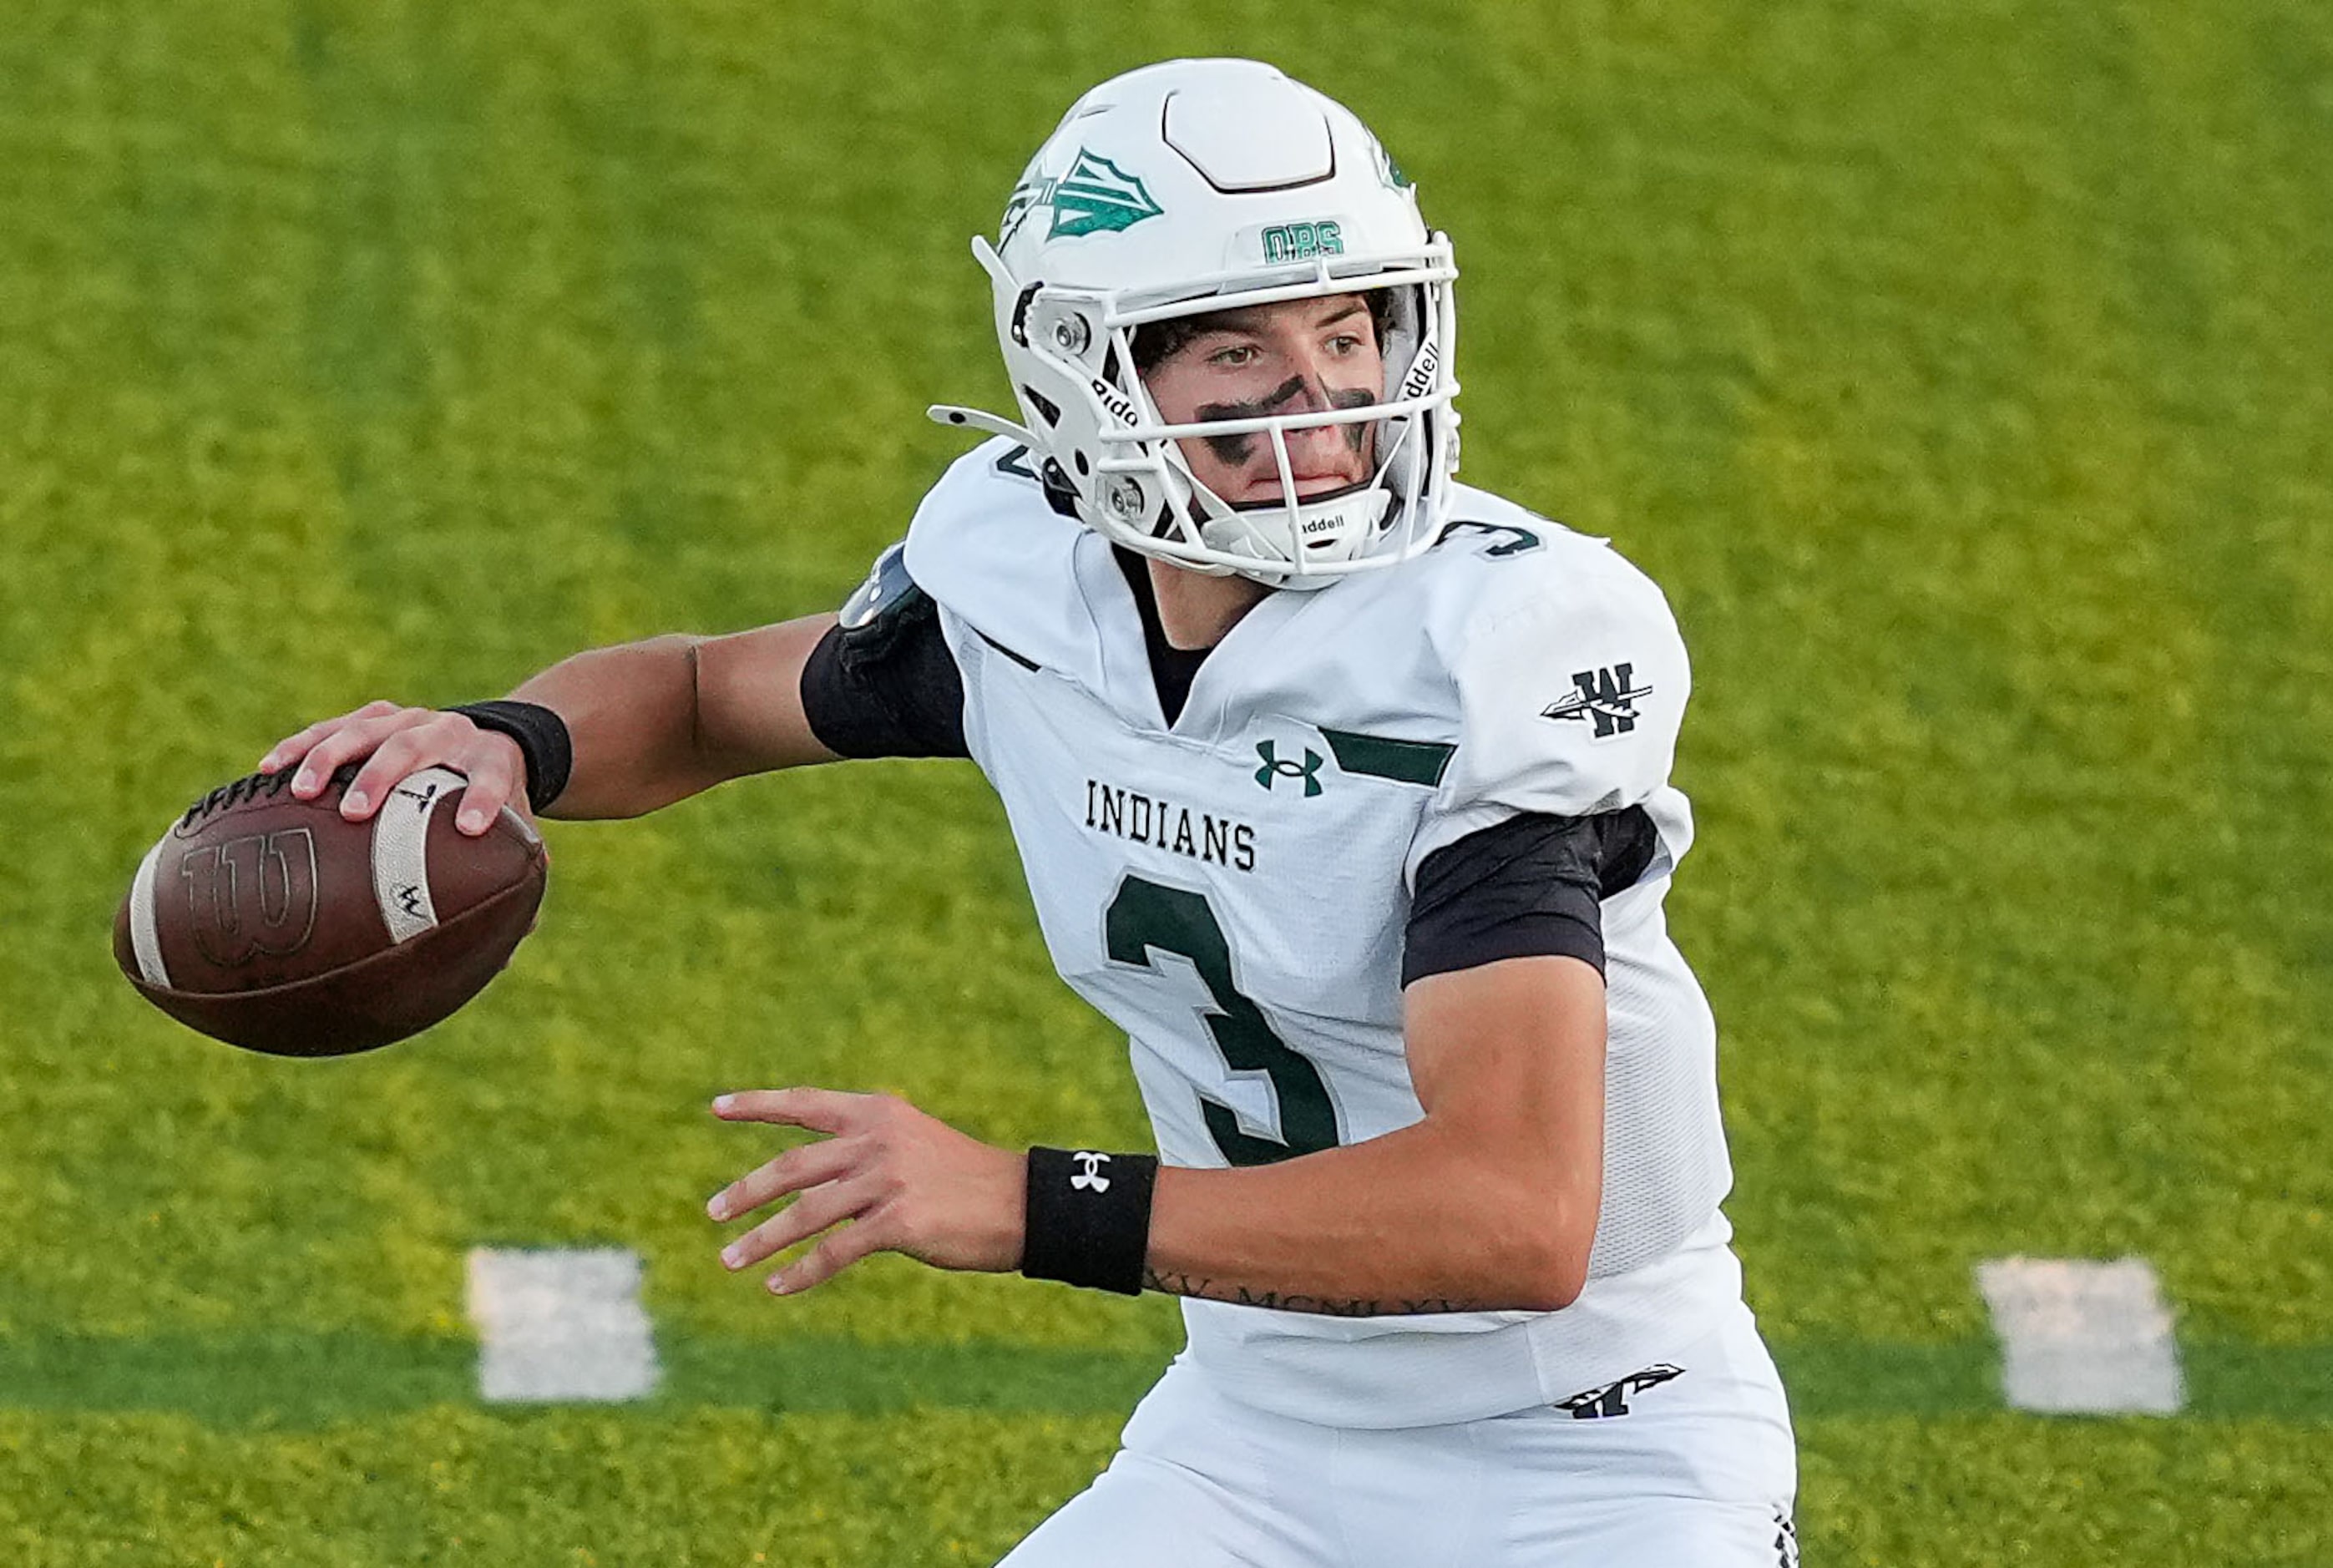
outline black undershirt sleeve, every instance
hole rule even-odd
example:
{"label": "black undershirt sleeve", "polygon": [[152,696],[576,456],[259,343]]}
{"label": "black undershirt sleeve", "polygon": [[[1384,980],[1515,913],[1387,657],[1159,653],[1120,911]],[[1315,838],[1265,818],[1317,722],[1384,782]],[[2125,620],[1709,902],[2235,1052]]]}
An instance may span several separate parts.
{"label": "black undershirt sleeve", "polygon": [[1605,969],[1600,902],[1639,880],[1653,861],[1658,839],[1649,816],[1640,806],[1574,819],[1526,813],[1432,851],[1419,866],[1406,936],[1401,984],[1512,957],[1570,956]]}
{"label": "black undershirt sleeve", "polygon": [[829,749],[844,757],[967,757],[964,731],[964,691],[961,676],[941,630],[936,604],[910,583],[903,591],[884,611],[849,630],[839,624],[829,630],[805,662],[799,685],[804,713],[813,735]]}

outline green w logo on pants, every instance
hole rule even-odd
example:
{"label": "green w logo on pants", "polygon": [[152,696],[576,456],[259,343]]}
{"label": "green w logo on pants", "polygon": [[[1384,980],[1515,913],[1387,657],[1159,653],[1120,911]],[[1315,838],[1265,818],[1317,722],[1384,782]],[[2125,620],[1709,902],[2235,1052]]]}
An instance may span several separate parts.
{"label": "green w logo on pants", "polygon": [[1309,798],[1322,794],[1323,787],[1316,776],[1324,760],[1320,755],[1308,747],[1304,752],[1304,761],[1301,765],[1293,761],[1278,759],[1273,741],[1267,739],[1257,743],[1256,751],[1263,762],[1255,775],[1258,784],[1268,790],[1273,789],[1277,776],[1284,776],[1302,779],[1304,795]]}

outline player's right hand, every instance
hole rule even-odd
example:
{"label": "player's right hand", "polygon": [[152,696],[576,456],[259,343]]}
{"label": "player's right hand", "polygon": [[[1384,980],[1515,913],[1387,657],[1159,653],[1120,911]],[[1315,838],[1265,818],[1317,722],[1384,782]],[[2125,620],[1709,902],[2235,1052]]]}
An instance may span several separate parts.
{"label": "player's right hand", "polygon": [[442,765],[464,775],[468,782],[456,811],[456,830],[473,836],[485,832],[505,805],[532,821],[525,793],[524,759],[515,741],[506,736],[480,729],[465,715],[376,700],[347,714],[316,723],[276,743],[261,760],[258,771],[271,773],[299,765],[291,789],[297,799],[312,799],[323,791],[333,773],[346,764],[361,761],[363,765],[341,797],[340,813],[351,822],[370,818],[401,780],[425,768]]}

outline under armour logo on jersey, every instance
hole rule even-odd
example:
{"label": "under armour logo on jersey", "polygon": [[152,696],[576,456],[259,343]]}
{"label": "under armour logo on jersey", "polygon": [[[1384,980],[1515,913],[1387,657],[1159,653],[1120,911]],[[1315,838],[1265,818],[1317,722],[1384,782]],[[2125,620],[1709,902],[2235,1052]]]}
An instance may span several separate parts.
{"label": "under armour logo on jersey", "polygon": [[1267,739],[1257,743],[1256,751],[1263,763],[1254,774],[1258,784],[1268,790],[1273,789],[1277,778],[1283,776],[1301,779],[1303,784],[1303,794],[1308,798],[1318,796],[1324,792],[1317,775],[1325,759],[1319,753],[1306,747],[1303,764],[1279,758],[1273,741]]}
{"label": "under armour logo on jersey", "polygon": [[1662,1362],[1614,1382],[1557,1401],[1557,1408],[1569,1411],[1574,1419],[1589,1419],[1627,1416],[1629,1412],[1627,1399],[1683,1375],[1683,1369]]}
{"label": "under armour logo on jersey", "polygon": [[1577,689],[1543,709],[1541,717],[1558,721],[1592,721],[1595,739],[1604,739],[1632,731],[1637,719],[1637,700],[1651,696],[1651,687],[1633,685],[1633,665],[1627,661],[1609,667],[1577,672],[1571,678]]}
{"label": "under armour logo on jersey", "polygon": [[1104,1153],[1080,1150],[1073,1153],[1070,1158],[1083,1166],[1083,1172],[1070,1175],[1070,1185],[1073,1189],[1092,1191],[1098,1194],[1107,1191],[1110,1184],[1109,1178],[1099,1174],[1100,1168],[1109,1162],[1110,1156]]}

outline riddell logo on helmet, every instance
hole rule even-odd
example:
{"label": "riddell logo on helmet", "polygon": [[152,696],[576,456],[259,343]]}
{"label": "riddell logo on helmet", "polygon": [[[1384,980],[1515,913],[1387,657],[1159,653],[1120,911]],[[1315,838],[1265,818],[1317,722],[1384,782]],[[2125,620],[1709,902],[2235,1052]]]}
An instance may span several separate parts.
{"label": "riddell logo on helmet", "polygon": [[1099,378],[1090,378],[1090,384],[1099,399],[1125,427],[1133,428],[1139,423],[1138,410],[1128,396],[1109,383]]}
{"label": "riddell logo on helmet", "polygon": [[1433,385],[1438,368],[1438,355],[1435,342],[1429,340],[1421,344],[1397,391],[1398,399],[1406,401],[1423,397]]}

